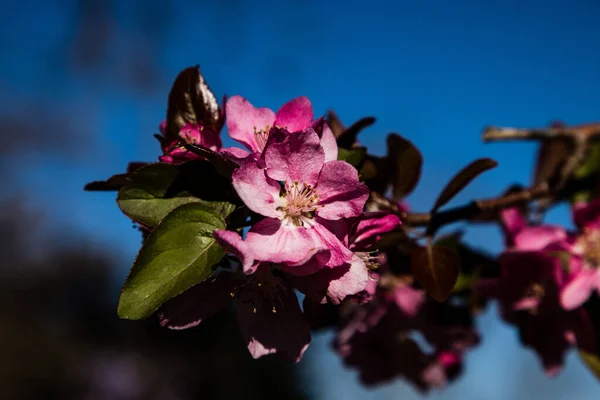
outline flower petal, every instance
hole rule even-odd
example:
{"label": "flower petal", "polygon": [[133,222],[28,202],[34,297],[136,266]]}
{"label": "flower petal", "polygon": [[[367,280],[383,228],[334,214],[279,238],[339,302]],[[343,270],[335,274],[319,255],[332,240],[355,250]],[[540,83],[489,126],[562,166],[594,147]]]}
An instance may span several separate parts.
{"label": "flower petal", "polygon": [[336,140],[334,135],[332,131],[326,122],[324,122],[320,143],[324,150],[325,154],[325,162],[333,161],[338,159],[338,148]]}
{"label": "flower petal", "polygon": [[338,266],[350,261],[355,254],[345,246],[339,239],[339,238],[330,231],[320,222],[323,220],[317,217],[314,221],[312,229],[309,229],[309,233],[313,238],[314,244],[315,242],[318,249],[327,249],[331,252],[331,256],[327,265],[331,267]]}
{"label": "flower petal", "polygon": [[235,95],[228,99],[226,103],[226,123],[230,137],[241,143],[253,152],[259,152],[262,150],[256,140],[255,132],[260,131],[272,126],[275,121],[275,114],[270,108],[256,108],[247,100],[241,96]]}
{"label": "flower petal", "polygon": [[344,218],[354,217],[360,215],[363,209],[369,194],[369,190],[367,186],[358,180],[358,171],[352,166],[344,161],[331,161],[324,164],[315,189],[320,197],[320,204],[322,207],[317,210],[317,214],[322,218],[334,220]]}
{"label": "flower petal", "polygon": [[600,228],[600,199],[597,199],[589,203],[576,203],[573,207],[573,219],[575,224],[580,228],[586,227],[596,229]]}
{"label": "flower petal", "polygon": [[213,234],[218,244],[222,247],[229,253],[238,257],[246,274],[250,274],[254,272],[258,264],[255,264],[254,254],[251,247],[246,242],[242,240],[241,236],[235,232],[226,230],[215,230]]}
{"label": "flower petal", "polygon": [[311,232],[313,228],[301,227],[282,223],[279,219],[270,218],[266,218],[254,224],[246,236],[246,243],[252,248],[252,252],[262,261],[278,263],[286,263],[299,265],[308,261],[319,251],[328,249],[322,245],[318,248]]}
{"label": "flower petal", "polygon": [[[355,255],[351,260],[347,271],[337,278],[330,281],[327,291],[327,296],[333,304],[340,304],[347,296],[357,294],[365,289],[369,279],[368,271],[363,261]],[[333,270],[341,268],[342,267],[337,267]]]}
{"label": "flower petal", "polygon": [[401,224],[400,218],[396,215],[385,212],[371,212],[369,213],[365,213],[355,227],[352,241],[353,241],[354,246],[360,249],[364,249],[373,243],[381,234],[389,232]]}
{"label": "flower petal", "polygon": [[179,130],[179,135],[186,143],[198,145],[218,152],[221,148],[222,144],[220,136],[214,129],[195,124],[187,124]]}
{"label": "flower petal", "polygon": [[252,301],[254,294],[248,289],[243,290],[238,305],[238,319],[242,333],[252,357],[257,358],[270,354],[276,354],[283,358],[298,362],[311,341],[310,326],[304,318],[300,309],[296,295],[292,288],[288,287],[286,291],[279,292],[279,301],[274,305],[276,312],[273,312],[271,307],[257,307],[255,311]]}
{"label": "flower petal", "polygon": [[234,279],[233,274],[225,272],[220,272],[191,288],[180,295],[170,300],[161,307],[159,315],[160,325],[169,329],[180,330],[190,328],[196,326],[206,319],[212,316],[229,305],[232,300],[231,293],[241,281]]}
{"label": "flower petal", "polygon": [[348,296],[356,294],[364,290],[368,282],[368,271],[363,261],[355,255],[349,263],[329,269],[323,269],[314,274],[300,277],[290,277],[295,288],[296,288],[308,297],[320,303],[325,303],[328,299],[334,304],[339,304]]}
{"label": "flower petal", "polygon": [[283,206],[284,202],[280,195],[280,185],[275,181],[267,176],[264,170],[258,167],[257,162],[247,162],[239,168],[235,170],[232,176],[233,185],[237,193],[249,209],[262,215],[269,217],[277,217],[282,214],[276,208]]}
{"label": "flower petal", "polygon": [[277,111],[275,119],[275,125],[284,128],[290,133],[303,131],[311,126],[314,118],[314,115],[312,105],[310,101],[307,97],[301,96],[291,100],[285,104]]}
{"label": "flower petal", "polygon": [[394,301],[398,307],[406,316],[411,317],[415,317],[418,313],[426,298],[424,292],[421,290],[415,289],[407,285],[396,287],[393,292],[393,297]]}
{"label": "flower petal", "polygon": [[558,226],[544,225],[542,226],[528,227],[520,231],[514,238],[515,247],[521,250],[540,250],[553,243],[565,240],[567,236],[566,230]]}
{"label": "flower petal", "polygon": [[221,153],[225,154],[237,163],[240,164],[248,158],[251,154],[247,151],[243,149],[235,147],[231,147],[227,148],[223,148],[221,149]]}
{"label": "flower petal", "polygon": [[521,211],[518,208],[514,207],[502,211],[500,214],[501,221],[507,237],[508,241],[511,245],[516,234],[517,234],[527,226],[527,222]]}
{"label": "flower petal", "polygon": [[268,176],[278,181],[296,181],[312,185],[316,183],[324,163],[324,151],[320,144],[320,140],[314,130],[310,129],[303,132],[288,135],[282,142],[270,144],[265,151],[265,161]]}
{"label": "flower petal", "polygon": [[598,278],[598,273],[596,270],[588,269],[583,269],[578,273],[565,285],[560,294],[560,299],[562,307],[567,310],[572,310],[582,305],[591,295],[596,286],[596,281]]}

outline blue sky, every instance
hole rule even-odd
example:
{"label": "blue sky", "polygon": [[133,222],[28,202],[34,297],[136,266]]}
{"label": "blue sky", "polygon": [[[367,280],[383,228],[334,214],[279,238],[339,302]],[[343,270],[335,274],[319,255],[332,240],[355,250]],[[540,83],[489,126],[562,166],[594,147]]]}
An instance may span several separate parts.
{"label": "blue sky", "polygon": [[[0,47],[7,56],[0,67],[0,101],[5,111],[34,100],[52,113],[66,114],[80,152],[69,154],[23,151],[36,165],[22,173],[21,191],[35,193],[28,207],[45,209],[50,223],[71,235],[88,235],[91,246],[107,246],[124,265],[119,277],[124,277],[140,243],[139,235],[116,207],[113,194],[83,193],[83,183],[122,171],[130,160],[155,160],[159,149],[152,136],[165,113],[166,98],[172,78],[184,67],[198,63],[217,96],[242,94],[256,105],[275,108],[299,94],[310,97],[317,114],[333,108],[346,124],[366,115],[374,115],[378,122],[359,138],[376,153],[383,153],[385,133],[398,131],[414,142],[425,156],[422,183],[408,201],[414,210],[427,210],[446,179],[472,159],[484,156],[496,159],[501,165],[477,179],[454,203],[497,194],[510,184],[530,182],[535,145],[526,143],[484,145],[480,140],[484,125],[542,126],[557,118],[573,124],[599,120],[597,91],[600,86],[600,30],[597,23],[600,12],[600,3],[592,1],[528,1],[316,2],[262,2],[228,1],[192,5],[179,0],[152,37],[141,37],[136,24],[136,9],[124,2],[118,4],[115,37],[106,50],[106,61],[93,71],[80,72],[67,70],[60,47],[74,36],[73,1],[39,2],[28,0],[6,6],[0,18]],[[465,374],[453,387],[430,398],[527,399],[597,398],[600,387],[572,353],[562,376],[552,381],[545,378],[533,354],[519,347],[515,331],[498,322],[494,308],[479,320],[484,342],[468,356]],[[363,389],[328,349],[328,336],[318,336],[307,354],[306,374],[316,381],[313,393],[320,398],[410,399],[419,397],[402,382],[373,391]],[[146,45],[152,40],[152,60],[159,73],[150,87],[132,89],[117,79],[114,64],[121,67],[134,47]],[[497,252],[501,240],[495,228],[475,228],[466,236],[471,242]],[[549,215],[555,222],[569,223],[568,212],[563,206]],[[60,176],[58,185],[51,179]]]}

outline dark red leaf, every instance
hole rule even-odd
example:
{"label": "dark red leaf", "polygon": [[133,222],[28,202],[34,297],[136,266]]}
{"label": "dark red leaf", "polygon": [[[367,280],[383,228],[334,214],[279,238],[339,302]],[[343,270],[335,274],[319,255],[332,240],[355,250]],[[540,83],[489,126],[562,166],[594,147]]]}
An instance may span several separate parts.
{"label": "dark red leaf", "polygon": [[460,260],[456,252],[452,249],[448,247],[433,245],[414,247],[411,258],[411,268],[414,276],[427,292],[430,295],[436,300],[442,302],[448,297],[454,287],[460,271]]}
{"label": "dark red leaf", "polygon": [[497,166],[498,165],[495,160],[488,158],[481,158],[483,159],[478,159],[469,164],[456,174],[444,188],[438,197],[431,211],[432,215],[441,207],[446,204],[457,194],[461,191],[475,178],[482,173]]}

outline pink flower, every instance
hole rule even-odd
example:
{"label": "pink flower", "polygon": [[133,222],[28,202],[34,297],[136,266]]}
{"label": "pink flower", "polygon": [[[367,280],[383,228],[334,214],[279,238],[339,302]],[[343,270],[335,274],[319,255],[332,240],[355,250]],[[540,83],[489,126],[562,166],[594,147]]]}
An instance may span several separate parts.
{"label": "pink flower", "polygon": [[349,262],[354,254],[326,226],[329,222],[360,215],[369,193],[367,187],[359,181],[356,169],[344,161],[325,161],[324,150],[316,133],[311,129],[285,137],[282,142],[272,144],[265,152],[265,170],[254,161],[245,163],[233,173],[233,185],[237,193],[250,210],[267,217],[255,224],[246,235],[246,242],[253,252],[261,254],[260,260],[291,265],[306,262],[315,252],[327,250],[331,254],[327,266],[338,266]]}
{"label": "pink flower", "polygon": [[577,308],[587,301],[594,291],[600,293],[600,198],[587,205],[580,204],[574,205],[573,214],[574,221],[580,230],[580,234],[568,241],[564,246],[570,255],[568,270],[563,276],[561,283],[561,303],[565,309],[570,310]]}
{"label": "pink flower", "polygon": [[[299,290],[308,296],[322,303],[330,302],[337,305],[348,296],[364,290],[368,280],[368,275],[366,267],[362,260],[355,256],[346,263],[331,268],[321,269],[324,264],[330,259],[330,250],[311,251],[304,260],[290,266],[283,264],[278,265],[278,269],[292,276],[288,276],[288,280]],[[214,234],[217,241],[225,250],[239,258],[244,270],[247,274],[253,274],[262,264],[270,264],[264,262],[262,252],[256,252],[256,247],[243,240],[237,233],[231,231],[217,230]]]}
{"label": "pink flower", "polygon": [[267,264],[260,264],[252,275],[235,272],[219,271],[207,280],[197,285],[163,305],[159,315],[161,326],[173,329],[185,329],[193,327],[230,305],[234,299],[237,300],[237,316],[241,331],[250,353],[255,359],[270,354],[276,354],[280,357],[298,362],[311,341],[310,326],[304,318],[293,289],[285,279],[281,277]]}
{"label": "pink flower", "polygon": [[[573,218],[578,228],[578,232],[568,232],[563,228],[550,225],[528,226],[521,213],[514,209],[510,209],[503,212],[502,216],[508,244],[513,246],[506,253],[516,253],[511,256],[516,264],[520,264],[523,268],[510,279],[518,282],[523,271],[532,271],[527,260],[532,258],[545,259],[548,265],[552,264],[548,269],[559,288],[561,305],[569,311],[580,306],[596,291],[600,292],[600,224],[600,199],[588,205],[576,204],[573,211]],[[535,299],[524,297],[519,307],[537,306]],[[534,253],[527,255],[518,255],[525,252]]]}
{"label": "pink flower", "polygon": [[285,104],[275,113],[270,108],[256,108],[245,98],[236,95],[228,99],[226,104],[227,126],[230,137],[244,145],[251,152],[248,153],[240,149],[234,148],[223,149],[225,153],[229,153],[237,158],[245,158],[252,153],[256,159],[264,151],[274,132],[285,134],[300,132],[313,128],[321,139],[321,143],[325,153],[325,161],[337,160],[337,145],[333,133],[322,118],[313,122],[314,116],[312,105],[309,99],[302,96],[294,99]]}
{"label": "pink flower", "polygon": [[[201,125],[187,124],[180,130],[179,135],[183,142],[204,147],[214,151],[220,151],[222,145],[220,135],[212,128]],[[164,155],[159,157],[159,161],[167,163],[180,163],[191,160],[202,159],[202,157],[194,153],[189,151],[183,146],[177,146],[178,140],[163,145]],[[167,122],[163,121],[159,127],[163,133]]]}

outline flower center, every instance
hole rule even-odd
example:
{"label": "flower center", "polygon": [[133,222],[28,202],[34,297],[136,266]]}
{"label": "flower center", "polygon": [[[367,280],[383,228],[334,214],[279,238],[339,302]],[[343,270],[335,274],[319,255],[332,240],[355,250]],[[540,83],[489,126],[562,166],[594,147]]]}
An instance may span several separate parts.
{"label": "flower center", "polygon": [[313,186],[306,183],[299,183],[295,181],[290,184],[285,184],[286,190],[284,197],[288,203],[284,208],[285,218],[296,226],[302,226],[314,217],[314,213],[319,206],[319,196]]}
{"label": "flower center", "polygon": [[600,267],[600,230],[594,229],[584,228],[584,232],[578,239],[577,243],[582,249],[585,260],[594,267]]}
{"label": "flower center", "polygon": [[370,270],[377,270],[380,265],[381,258],[379,253],[377,252],[379,251],[372,251],[370,252],[355,252],[355,255],[359,257],[365,264],[366,267]]}
{"label": "flower center", "polygon": [[247,277],[247,281],[235,291],[241,290],[240,296],[240,300],[244,303],[252,305],[253,314],[264,308],[270,309],[272,313],[277,313],[277,307],[283,303],[281,297],[287,293],[287,289],[282,279],[273,275],[270,265],[264,264],[257,269],[255,273]]}
{"label": "flower center", "polygon": [[257,129],[257,127],[254,127],[254,131],[255,139],[258,149],[262,152],[264,149],[266,144],[269,137],[270,130],[270,126],[266,125],[263,129]]}

